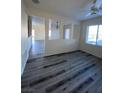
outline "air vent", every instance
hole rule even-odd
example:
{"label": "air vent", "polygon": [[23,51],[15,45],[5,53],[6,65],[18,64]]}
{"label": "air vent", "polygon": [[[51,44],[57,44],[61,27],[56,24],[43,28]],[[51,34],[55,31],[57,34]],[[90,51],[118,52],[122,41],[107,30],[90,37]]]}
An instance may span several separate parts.
{"label": "air vent", "polygon": [[40,3],[40,0],[32,0],[33,3],[38,4]]}

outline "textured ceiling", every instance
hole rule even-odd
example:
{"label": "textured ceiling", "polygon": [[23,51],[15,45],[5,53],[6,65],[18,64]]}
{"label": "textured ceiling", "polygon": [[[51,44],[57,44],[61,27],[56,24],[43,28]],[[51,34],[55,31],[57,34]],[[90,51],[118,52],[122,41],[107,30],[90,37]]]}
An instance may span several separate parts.
{"label": "textured ceiling", "polygon": [[91,6],[91,2],[94,0],[40,0],[40,3],[39,4],[35,4],[31,1],[33,0],[24,0],[25,4],[28,9],[33,9],[38,10],[42,12],[50,13],[61,16],[70,18],[76,20],[82,20],[92,18],[98,16],[100,15],[87,16],[89,9],[90,4]]}

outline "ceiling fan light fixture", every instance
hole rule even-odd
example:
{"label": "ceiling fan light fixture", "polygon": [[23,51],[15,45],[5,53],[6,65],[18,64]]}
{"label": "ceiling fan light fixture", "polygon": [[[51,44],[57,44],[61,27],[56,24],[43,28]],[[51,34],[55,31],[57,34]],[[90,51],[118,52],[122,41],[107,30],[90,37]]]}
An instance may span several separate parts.
{"label": "ceiling fan light fixture", "polygon": [[94,0],[93,3],[95,4],[97,0]]}
{"label": "ceiling fan light fixture", "polygon": [[92,8],[91,6],[91,11],[94,12],[98,12],[99,10],[97,7],[93,6]]}
{"label": "ceiling fan light fixture", "polygon": [[38,4],[40,3],[40,0],[32,0],[33,3]]}

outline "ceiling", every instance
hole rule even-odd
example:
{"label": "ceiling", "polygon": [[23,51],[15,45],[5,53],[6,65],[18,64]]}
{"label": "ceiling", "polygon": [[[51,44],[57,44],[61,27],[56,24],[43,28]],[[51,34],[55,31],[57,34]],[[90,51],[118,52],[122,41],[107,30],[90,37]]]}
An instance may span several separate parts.
{"label": "ceiling", "polygon": [[88,16],[87,15],[89,11],[90,6],[93,0],[40,0],[40,3],[39,4],[35,4],[31,1],[33,0],[24,0],[25,4],[28,9],[32,9],[39,10],[39,11],[53,14],[60,16],[66,17],[69,18],[76,20],[83,20],[99,16],[100,15],[96,15]]}

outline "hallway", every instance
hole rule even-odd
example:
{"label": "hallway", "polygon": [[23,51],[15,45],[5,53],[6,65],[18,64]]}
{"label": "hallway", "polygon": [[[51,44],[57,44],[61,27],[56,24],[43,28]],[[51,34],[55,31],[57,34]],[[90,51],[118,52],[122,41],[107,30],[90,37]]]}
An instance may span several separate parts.
{"label": "hallway", "polygon": [[38,57],[42,57],[44,53],[45,45],[44,44],[44,40],[36,40],[32,41],[32,47],[31,47],[29,59],[35,58]]}

